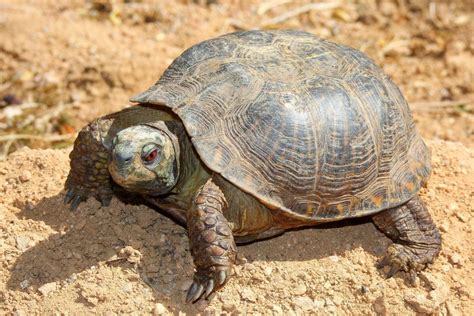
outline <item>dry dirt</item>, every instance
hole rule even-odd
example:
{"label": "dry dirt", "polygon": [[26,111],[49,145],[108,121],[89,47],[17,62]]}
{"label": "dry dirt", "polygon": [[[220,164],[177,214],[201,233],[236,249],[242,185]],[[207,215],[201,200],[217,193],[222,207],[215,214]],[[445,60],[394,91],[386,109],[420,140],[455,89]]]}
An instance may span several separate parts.
{"label": "dry dirt", "polygon": [[[474,309],[473,245],[474,165],[474,78],[473,5],[470,1],[380,0],[327,1],[308,10],[308,1],[275,0],[181,1],[55,1],[13,0],[0,3],[0,161],[0,204],[0,313],[20,315],[38,314],[131,313],[201,313],[240,312],[270,314],[414,314],[469,315]],[[69,168],[67,155],[76,132],[96,116],[123,108],[128,98],[149,86],[176,56],[196,42],[228,32],[255,28],[298,28],[362,50],[377,62],[398,84],[411,105],[417,125],[433,151],[434,173],[428,187],[421,192],[443,235],[443,250],[438,260],[419,276],[416,286],[409,286],[403,274],[388,280],[374,267],[390,242],[367,218],[285,233],[281,237],[239,248],[244,263],[236,267],[234,278],[208,302],[185,306],[184,296],[193,272],[185,230],[164,216],[144,206],[124,204],[114,198],[110,207],[101,208],[98,202],[90,200],[72,214],[62,204],[64,180]],[[27,149],[24,145],[34,148],[66,148],[38,150]],[[306,12],[291,17],[298,10]]]}
{"label": "dry dirt", "polygon": [[34,150],[26,148],[9,155],[8,160],[0,164],[0,235],[0,289],[1,313],[29,314],[34,311],[39,314],[67,313],[72,314],[95,313],[168,312],[172,313],[229,312],[286,314],[291,313],[394,314],[437,313],[444,315],[468,314],[474,310],[473,245],[473,182],[474,151],[458,143],[437,140],[428,142],[433,151],[434,173],[427,189],[421,193],[442,233],[443,250],[436,262],[420,275],[416,287],[409,286],[404,274],[387,280],[374,266],[390,242],[368,219],[331,224],[315,228],[289,232],[280,237],[239,248],[244,264],[238,265],[230,282],[207,303],[184,305],[185,290],[189,287],[193,269],[185,230],[164,216],[144,206],[126,205],[114,198],[110,207],[102,207],[92,198],[72,214],[63,203],[63,185],[68,169],[67,150]]}

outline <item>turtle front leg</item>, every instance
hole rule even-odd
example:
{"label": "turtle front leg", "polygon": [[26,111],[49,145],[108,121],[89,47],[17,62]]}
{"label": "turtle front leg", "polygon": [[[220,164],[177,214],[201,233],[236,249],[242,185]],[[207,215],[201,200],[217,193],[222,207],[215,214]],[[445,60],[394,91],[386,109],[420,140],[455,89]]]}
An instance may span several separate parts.
{"label": "turtle front leg", "polygon": [[236,247],[230,226],[222,211],[227,205],[224,195],[218,186],[213,183],[211,179],[201,188],[195,197],[191,208],[187,216],[187,226],[191,252],[196,267],[193,282],[187,293],[186,302],[194,302],[201,298],[206,298],[217,289],[224,285],[230,276],[231,270],[236,258]]}
{"label": "turtle front leg", "polygon": [[373,220],[376,226],[390,238],[394,242],[388,249],[387,254],[379,264],[379,268],[389,265],[390,269],[387,277],[390,277],[399,271],[409,272],[412,283],[415,280],[416,272],[422,270],[437,257],[441,249],[441,238],[439,232],[430,215],[426,207],[419,197],[417,196],[411,200],[404,204],[396,208],[389,209],[373,216]]}
{"label": "turtle front leg", "polygon": [[111,199],[113,194],[111,178],[108,169],[108,164],[109,150],[103,145],[100,134],[100,130],[105,121],[98,119],[89,124],[81,130],[74,144],[74,148],[70,154],[70,164],[71,168],[65,184],[66,193],[64,203],[71,203],[71,210],[75,210],[81,202],[85,201],[89,197],[93,196],[105,206],[109,205]]}

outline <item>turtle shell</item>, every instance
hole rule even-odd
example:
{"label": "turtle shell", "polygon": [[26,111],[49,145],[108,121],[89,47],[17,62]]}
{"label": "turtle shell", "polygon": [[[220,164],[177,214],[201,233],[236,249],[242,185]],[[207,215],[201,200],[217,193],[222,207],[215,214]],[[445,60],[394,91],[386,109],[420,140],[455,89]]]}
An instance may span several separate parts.
{"label": "turtle shell", "polygon": [[171,108],[181,119],[201,159],[207,166],[242,190],[254,196],[270,208],[282,210],[298,218],[316,220],[322,222],[367,215],[402,204],[413,197],[430,175],[430,153],[416,129],[406,101],[397,87],[371,60],[358,50],[324,40],[305,32],[287,31],[249,31],[233,33],[202,42],[188,49],[169,66],[157,83],[130,101],[162,105]]}

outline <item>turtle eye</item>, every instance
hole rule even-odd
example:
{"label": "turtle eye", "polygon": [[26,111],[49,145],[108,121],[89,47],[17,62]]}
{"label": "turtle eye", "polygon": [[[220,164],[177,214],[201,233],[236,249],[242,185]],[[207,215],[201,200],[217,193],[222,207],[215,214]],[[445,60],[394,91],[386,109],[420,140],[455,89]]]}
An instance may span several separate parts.
{"label": "turtle eye", "polygon": [[158,154],[158,149],[155,148],[144,156],[143,160],[146,162],[151,162],[155,160],[157,158]]}

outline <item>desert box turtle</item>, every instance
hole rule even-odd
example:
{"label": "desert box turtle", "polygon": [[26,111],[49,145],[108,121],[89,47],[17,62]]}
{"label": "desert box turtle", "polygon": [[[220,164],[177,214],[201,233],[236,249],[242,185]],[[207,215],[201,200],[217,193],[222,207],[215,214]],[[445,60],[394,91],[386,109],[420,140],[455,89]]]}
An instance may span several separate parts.
{"label": "desert box turtle", "polygon": [[418,193],[431,174],[430,152],[417,131],[406,101],[397,87],[382,70],[360,51],[322,39],[305,32],[291,31],[249,31],[228,34],[202,42],[189,48],[170,65],[158,81],[147,90],[131,99],[136,105],[95,120],[81,130],[70,155],[71,169],[66,182],[66,201],[74,209],[88,197],[95,197],[107,206],[116,188],[139,194],[187,226],[191,251],[196,269],[187,297],[188,303],[207,297],[226,282],[236,258],[236,242],[248,242],[280,234],[287,229],[370,215],[376,226],[394,241],[380,265],[390,265],[390,276],[401,270],[414,274],[433,261],[440,251],[440,235]]}

